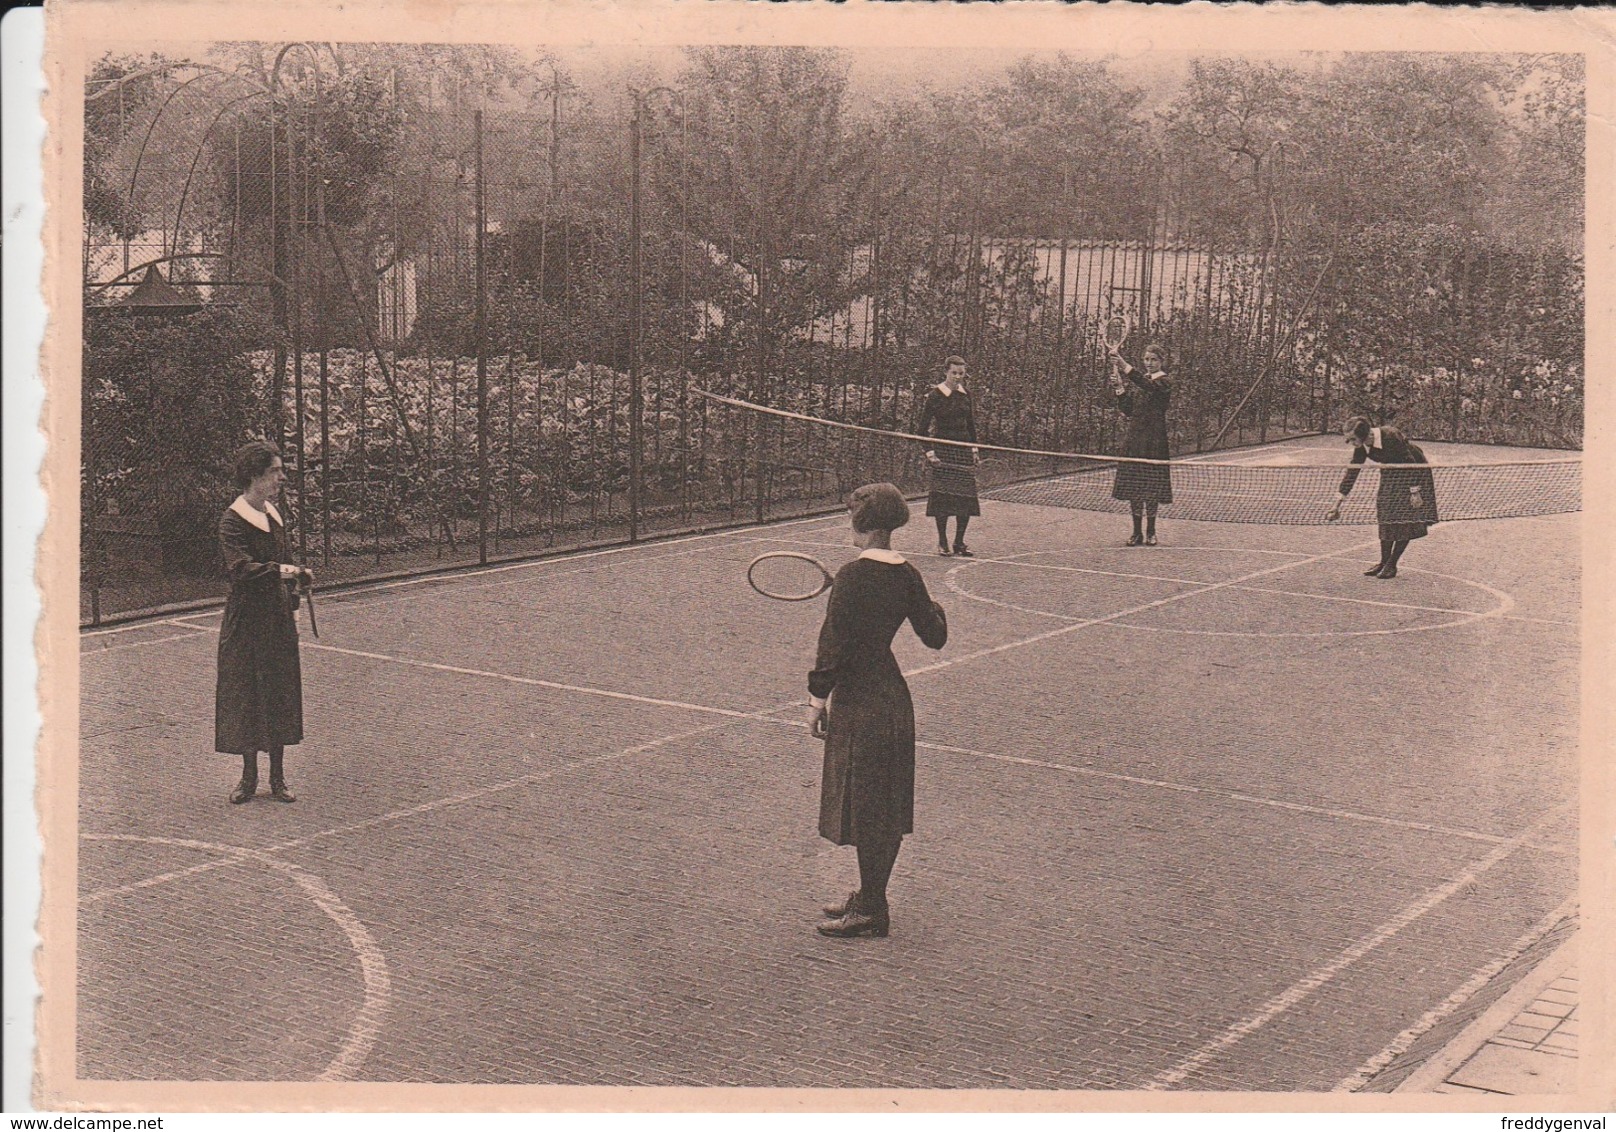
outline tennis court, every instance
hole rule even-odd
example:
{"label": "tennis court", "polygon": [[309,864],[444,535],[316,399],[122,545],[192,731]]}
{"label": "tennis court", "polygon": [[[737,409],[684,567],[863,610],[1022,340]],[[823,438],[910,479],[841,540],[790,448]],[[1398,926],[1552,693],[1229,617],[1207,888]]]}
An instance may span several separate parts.
{"label": "tennis court", "polygon": [[[971,529],[976,560],[936,558],[921,510],[893,542],[917,564],[950,618],[949,645],[932,654],[904,630],[896,645],[914,694],[920,743],[916,823],[893,876],[890,939],[831,941],[813,933],[820,903],[844,896],[856,875],[851,853],[816,838],[820,749],[801,724],[822,602],[772,603],[745,587],[746,563],[769,549],[806,551],[834,569],[853,556],[844,516],[825,516],[320,595],[320,639],[303,638],[306,742],[287,758],[296,805],[225,804],[237,760],[211,753],[216,612],[143,622],[82,637],[77,1059],[80,1078],[908,1088],[1368,1090],[1488,994],[1497,974],[1575,916],[1580,522],[1578,514],[1441,524],[1411,548],[1394,583],[1363,578],[1377,551],[1374,528],[1182,522],[1163,509],[1160,547],[1123,549],[1127,517],[992,499]],[[1334,439],[1276,449],[1302,462],[1344,459]]]}

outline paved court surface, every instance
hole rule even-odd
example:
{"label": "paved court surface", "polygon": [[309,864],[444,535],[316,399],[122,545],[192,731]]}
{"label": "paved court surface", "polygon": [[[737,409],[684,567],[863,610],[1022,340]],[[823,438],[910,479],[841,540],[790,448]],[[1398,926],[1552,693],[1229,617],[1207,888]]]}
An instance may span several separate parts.
{"label": "paved court surface", "polygon": [[327,596],[304,654],[308,743],[287,757],[296,805],[224,803],[238,767],[211,752],[214,613],[83,637],[78,1066],[82,1078],[1059,1089],[1323,1090],[1372,1087],[1375,1074],[1575,911],[1579,519],[1575,516],[1441,525],[1410,550],[1396,582],[1364,580],[1374,528],[1279,528],[1162,522],[1163,547],[1124,551],[1127,518],[988,501],[971,532],[976,561],[934,558],[923,516],[897,536],[950,614],[951,642],[932,654],[905,632],[897,650],[914,688],[921,744],[916,829],[897,861],[890,939],[834,942],[813,934],[819,902],[844,895],[857,875],[851,853],[814,837],[820,751],[799,726],[821,603],[773,604],[743,588],[745,563],[768,548],[850,558],[844,519],[833,517]]}

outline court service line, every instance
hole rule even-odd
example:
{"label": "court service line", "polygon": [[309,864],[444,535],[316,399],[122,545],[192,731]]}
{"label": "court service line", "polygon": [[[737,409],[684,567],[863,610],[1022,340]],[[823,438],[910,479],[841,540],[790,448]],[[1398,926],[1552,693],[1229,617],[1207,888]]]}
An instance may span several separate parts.
{"label": "court service line", "polygon": [[[393,580],[351,591],[355,596],[434,582],[449,582],[492,574],[557,565],[650,549],[718,539],[744,537],[743,531],[758,528],[755,523],[731,529],[694,534],[651,543],[639,542],[574,553],[562,552],[556,555],[460,572],[445,573]],[[787,527],[824,520],[830,516],[814,515],[791,520],[784,520],[767,524],[770,528]]]}
{"label": "court service line", "polygon": [[754,713],[632,694],[594,687],[570,684],[485,670],[449,665],[380,653],[309,642],[304,642],[303,648],[387,662],[434,671],[470,676],[649,705],[680,709],[741,719],[755,718]]}
{"label": "court service line", "polygon": [[1164,1070],[1141,1087],[1146,1090],[1159,1091],[1177,1086],[1216,1057],[1297,1006],[1360,959],[1397,936],[1402,931],[1472,883],[1550,827],[1570,808],[1569,802],[1552,808],[1523,833],[1500,845],[1447,882],[1429,892],[1323,965],[1265,1003],[1257,1012],[1231,1026],[1170,1069]]}
{"label": "court service line", "polygon": [[[647,555],[631,560],[628,565],[638,566],[704,554],[713,549],[713,543],[672,553]],[[527,582],[527,578],[514,578],[463,586],[454,586],[450,592],[455,595],[521,585]],[[546,580],[572,576],[604,570],[620,570],[627,567],[614,563],[596,563],[572,569],[558,569],[544,576]],[[446,585],[443,590],[433,590],[412,594],[380,594],[376,601],[396,602],[422,600],[443,595]],[[334,604],[340,599],[357,599],[377,593],[377,589],[368,588],[332,594],[330,599]],[[457,580],[463,575],[451,575],[435,579],[446,582]],[[558,565],[573,561],[573,558],[548,560]],[[762,541],[741,537],[734,538],[736,542]],[[339,604],[349,604],[349,600],[342,600]],[[356,601],[351,604],[362,604]]]}
{"label": "court service line", "polygon": [[[322,599],[340,605],[370,604],[353,600],[379,594],[378,601],[398,602],[444,596],[443,589],[416,594],[379,593],[391,586],[432,582],[442,583],[445,590],[463,578],[520,567],[566,564],[588,555],[576,555],[538,560],[463,574],[434,575],[371,587],[335,592]],[[208,629],[191,621],[219,617],[221,609],[211,609],[169,617],[152,619],[106,629],[80,632],[80,638],[104,636],[146,628],[159,624],[169,624],[195,631]],[[175,635],[94,649],[79,652],[81,657],[186,639],[186,635]],[[648,555],[636,560],[635,564],[649,563],[704,554],[717,543],[669,554]],[[452,593],[457,594],[523,584],[525,578],[467,586],[455,586]],[[735,532],[720,532],[698,538],[731,537],[735,543],[791,541],[748,537]],[[608,568],[602,565],[592,565],[569,570],[556,570],[548,577],[561,578]],[[635,544],[594,553],[605,554],[668,544]]]}
{"label": "court service line", "polygon": [[916,676],[946,669],[977,659],[1050,639],[1094,625],[1103,624],[1180,601],[1193,596],[1236,586],[1256,578],[1350,553],[1378,545],[1378,541],[1364,542],[1290,562],[1217,583],[1209,583],[1192,590],[1162,598],[1095,618],[1091,618],[1016,641],[1009,642],[910,670],[904,675]]}
{"label": "court service line", "polygon": [[162,643],[189,639],[193,637],[206,635],[206,631],[200,627],[185,625],[189,632],[162,637],[132,641],[124,644],[81,650],[80,657],[84,657],[148,646]]}
{"label": "court service line", "polygon": [[[1131,630],[1189,635],[1254,638],[1303,638],[1406,634],[1454,627],[1480,620],[1503,618],[1517,605],[1513,596],[1480,581],[1414,568],[1405,568],[1406,572],[1445,579],[1482,590],[1499,600],[1494,608],[1482,611],[1418,605],[1237,584],[1232,587],[1235,592],[1263,593],[1325,601],[1350,603],[1405,610],[1451,614],[1456,620],[1378,630],[1338,630],[1281,632],[1227,631],[1141,625],[1116,625],[1112,627]],[[944,581],[953,592],[967,599],[1019,612],[1073,622],[1082,621],[1082,617],[1018,605],[986,596],[964,588],[952,575],[978,565],[972,562],[951,572]],[[1193,592],[1203,592],[1211,585],[1199,580],[1155,577],[1144,575],[1116,574],[1117,577],[1172,582],[1203,587]],[[1085,572],[1076,568],[1016,562],[1006,559],[984,559],[988,563]],[[1533,621],[1541,619],[1519,617],[1511,619]]]}
{"label": "court service line", "polygon": [[[210,861],[146,878],[136,882],[102,888],[80,896],[79,901],[81,907],[116,897],[135,893],[147,888],[155,887],[222,868],[234,867],[246,863],[247,858],[243,854],[227,859]],[[81,838],[87,840],[99,840],[133,836],[84,833]]]}
{"label": "court service line", "polygon": [[295,863],[268,856],[266,851],[193,840],[123,834],[84,834],[84,840],[144,842],[233,855],[236,865],[251,860],[287,876],[344,932],[359,961],[364,990],[364,999],[336,1056],[317,1079],[323,1081],[348,1081],[368,1057],[380,1032],[391,998],[390,976],[384,955],[360,919],[322,880]]}
{"label": "court service line", "polygon": [[[172,882],[207,871],[238,866],[247,862],[250,854],[270,854],[308,846],[318,840],[338,836],[449,807],[470,803],[495,794],[555,778],[570,772],[648,752],[663,746],[726,728],[745,721],[775,722],[775,713],[802,705],[799,700],[786,704],[676,733],[620,750],[581,759],[472,790],[396,810],[346,825],[322,830],[260,850],[226,847],[219,849],[238,855],[228,860],[213,861],[147,878],[137,882],[97,890],[80,897],[81,903],[92,903]],[[79,835],[85,840],[132,839],[132,835],[86,834]]]}
{"label": "court service line", "polygon": [[[1126,774],[1080,765],[1054,762],[916,739],[916,747],[940,752],[964,755],[1005,763],[1112,781],[1259,805],[1319,816],[1492,844],[1510,843],[1514,838],[1479,831],[1286,801],[1213,788]],[[1575,851],[1547,843],[1529,842],[1523,846],[1555,856],[1566,856]],[[770,716],[761,721],[775,725],[800,729],[805,725],[799,721]]]}
{"label": "court service line", "polygon": [[[264,852],[278,852],[305,847],[320,839],[335,837],[454,806],[466,804],[497,793],[549,780],[564,774],[643,754],[671,744],[733,726],[740,722],[766,719],[767,713],[748,714],[739,712],[740,719],[729,719],[661,737],[623,749],[585,758],[471,791],[393,811],[344,826],[323,830],[271,846]],[[801,706],[794,700],[790,707]]]}
{"label": "court service line", "polygon": [[[1033,767],[1082,776],[1153,787],[1336,819],[1494,844],[1515,844],[1518,839],[1474,830],[1439,825],[1252,795],[1239,792],[1130,775],[1078,765],[1054,762],[917,740],[917,746],[936,751],[973,756],[995,761]],[[1557,847],[1535,844],[1528,846],[1554,855],[1567,855],[1570,851]]]}
{"label": "court service line", "polygon": [[1465,983],[1400,1034],[1384,1049],[1366,1061],[1351,1075],[1336,1085],[1332,1092],[1356,1092],[1410,1049],[1417,1040],[1465,1004],[1507,967],[1567,918],[1575,914],[1578,907],[1578,899],[1574,894],[1521,936],[1511,947],[1478,970]]}
{"label": "court service line", "polygon": [[[300,649],[334,653],[452,674],[469,676],[586,695],[736,718],[756,718],[754,713],[645,696],[588,686],[577,685],[493,671],[444,664],[388,654],[324,644],[317,641],[302,641]],[[217,628],[198,627],[198,634],[219,633]]]}

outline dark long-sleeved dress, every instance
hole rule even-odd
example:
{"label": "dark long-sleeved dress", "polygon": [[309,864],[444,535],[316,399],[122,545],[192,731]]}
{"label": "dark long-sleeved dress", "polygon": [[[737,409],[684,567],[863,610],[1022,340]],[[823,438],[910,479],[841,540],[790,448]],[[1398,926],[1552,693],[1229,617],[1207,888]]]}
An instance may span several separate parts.
{"label": "dark long-sleeved dress", "polygon": [[939,650],[947,641],[947,625],[943,609],[932,601],[919,571],[910,562],[891,563],[861,556],[838,571],[818,643],[817,664],[808,678],[811,695],[830,700],[823,769],[819,833],[836,844],[877,845],[890,842],[913,830],[915,762],[915,721],[910,691],[890,647],[894,636],[906,619],[926,646]]}
{"label": "dark long-sleeved dress", "polygon": [[1350,493],[1366,460],[1371,459],[1383,465],[1375,498],[1380,540],[1389,542],[1415,539],[1426,536],[1429,525],[1438,521],[1434,475],[1429,467],[1399,468],[1395,465],[1428,463],[1425,453],[1394,427],[1382,426],[1379,447],[1369,443],[1356,446],[1339,489],[1341,496]]}
{"label": "dark long-sleeved dress", "polygon": [[303,731],[298,633],[293,615],[295,590],[280,577],[280,566],[287,558],[284,527],[274,512],[263,515],[268,530],[260,529],[239,512],[247,505],[239,501],[219,519],[219,536],[225,568],[231,584],[219,640],[216,697],[215,746],[218,752],[242,755],[300,743]]}
{"label": "dark long-sleeved dress", "polygon": [[[974,456],[969,448],[956,445],[938,445],[933,450],[941,463],[932,467],[932,480],[926,511],[927,516],[976,516],[980,514]],[[946,395],[938,385],[930,390],[924,402],[917,434],[973,444],[978,440],[970,394],[962,387]]]}
{"label": "dark long-sleeved dress", "polygon": [[[1163,371],[1149,376],[1132,366],[1123,371],[1133,388],[1125,388],[1116,398],[1118,407],[1129,419],[1129,428],[1120,455],[1135,459],[1167,460],[1170,454],[1166,419],[1171,395],[1171,381]],[[1141,503],[1172,503],[1171,469],[1166,465],[1120,462],[1117,467],[1112,494],[1115,499]]]}

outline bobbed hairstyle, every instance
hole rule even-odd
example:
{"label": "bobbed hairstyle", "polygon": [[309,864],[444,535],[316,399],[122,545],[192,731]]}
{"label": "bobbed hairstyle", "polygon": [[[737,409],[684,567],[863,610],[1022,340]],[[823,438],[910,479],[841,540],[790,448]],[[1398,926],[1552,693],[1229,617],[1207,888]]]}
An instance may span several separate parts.
{"label": "bobbed hairstyle", "polygon": [[1359,415],[1349,419],[1343,426],[1343,435],[1349,435],[1359,442],[1367,440],[1373,426],[1368,416]]}
{"label": "bobbed hairstyle", "polygon": [[280,455],[278,448],[273,444],[266,441],[254,441],[241,446],[232,457],[234,485],[240,490],[248,488],[254,480],[265,473]]}
{"label": "bobbed hairstyle", "polygon": [[889,483],[878,483],[861,486],[849,496],[848,504],[854,530],[863,533],[878,530],[891,531],[906,525],[910,517],[909,507],[897,487]]}

